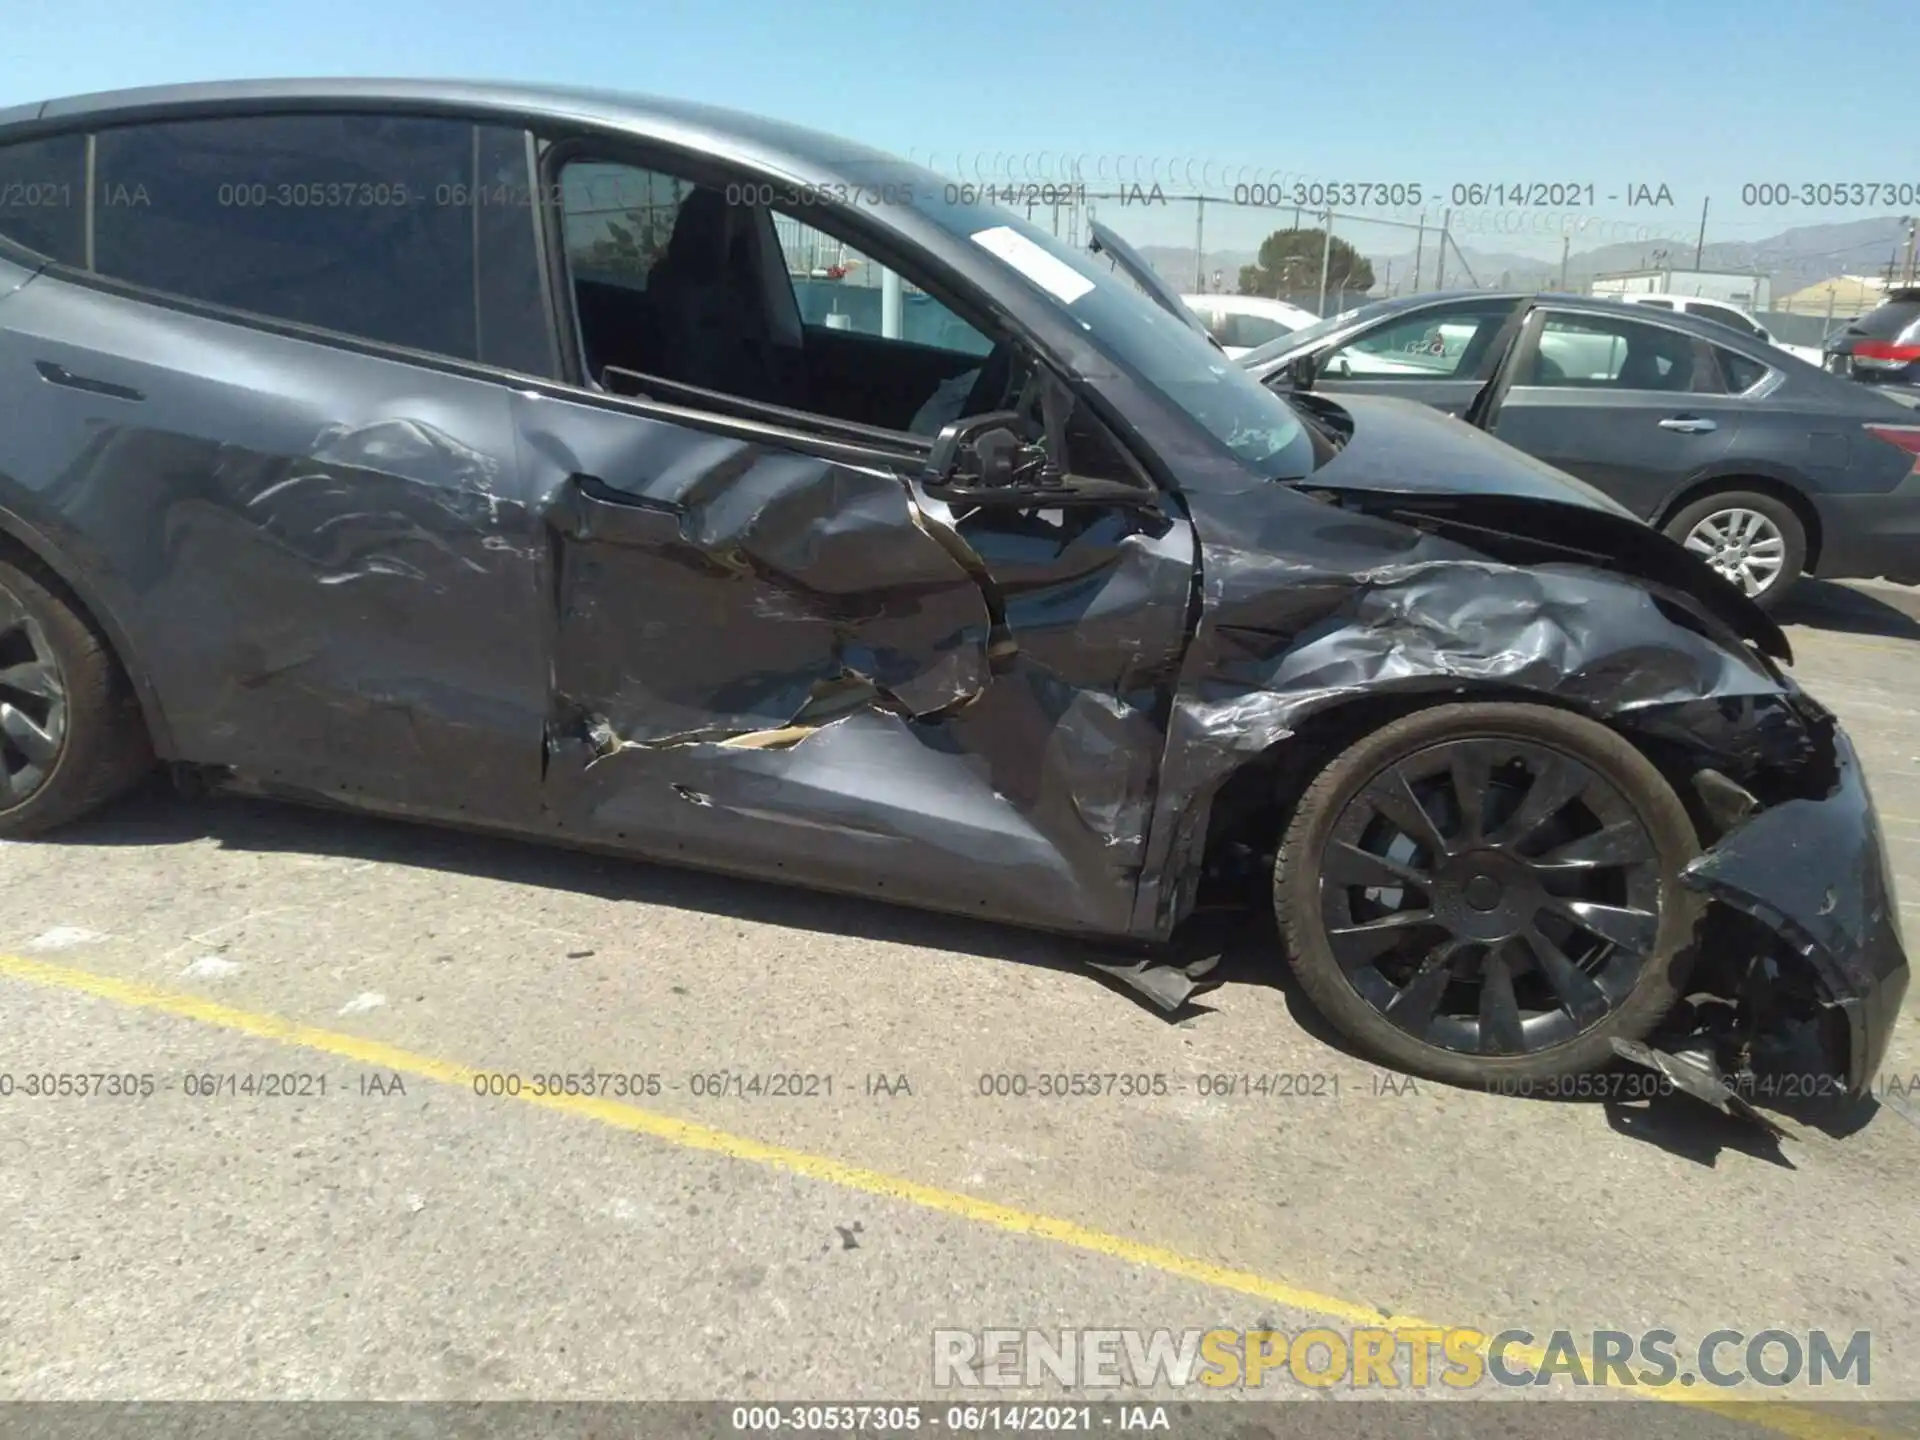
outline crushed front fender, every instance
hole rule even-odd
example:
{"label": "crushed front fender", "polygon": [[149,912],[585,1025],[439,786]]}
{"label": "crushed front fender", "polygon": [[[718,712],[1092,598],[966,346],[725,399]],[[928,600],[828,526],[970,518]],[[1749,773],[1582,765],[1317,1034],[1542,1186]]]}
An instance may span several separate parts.
{"label": "crushed front fender", "polygon": [[1683,872],[1683,883],[1767,926],[1819,982],[1826,1004],[1843,1017],[1847,1053],[1836,1067],[1852,1094],[1865,1093],[1882,1061],[1910,979],[1896,900],[1876,811],[1858,757],[1843,730],[1802,696],[1799,701],[1813,713],[1817,756],[1809,763],[1829,765],[1825,795],[1782,800],[1736,825]]}

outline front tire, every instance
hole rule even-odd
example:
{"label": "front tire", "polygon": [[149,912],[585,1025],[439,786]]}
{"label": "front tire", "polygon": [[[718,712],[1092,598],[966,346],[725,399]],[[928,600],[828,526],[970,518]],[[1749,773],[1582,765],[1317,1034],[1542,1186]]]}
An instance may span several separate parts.
{"label": "front tire", "polygon": [[1591,1072],[1612,1062],[1614,1039],[1643,1039],[1670,1009],[1683,983],[1700,902],[1678,879],[1700,848],[1688,813],[1658,770],[1628,742],[1599,723],[1547,707],[1503,703],[1443,705],[1402,718],[1360,739],[1326,766],[1298,801],[1275,857],[1274,902],[1282,942],[1299,983],[1323,1014],[1368,1055],[1416,1074],[1469,1087],[1534,1082]]}
{"label": "front tire", "polygon": [[1773,495],[1758,492],[1723,491],[1697,499],[1676,513],[1663,528],[1664,532],[1711,566],[1764,608],[1770,609],[1784,597],[1804,572],[1807,550],[1806,529],[1792,507]]}
{"label": "front tire", "polygon": [[152,758],[143,721],[126,680],[107,645],[52,576],[29,564],[0,561],[0,837],[36,835],[82,816],[127,789],[151,768]]}

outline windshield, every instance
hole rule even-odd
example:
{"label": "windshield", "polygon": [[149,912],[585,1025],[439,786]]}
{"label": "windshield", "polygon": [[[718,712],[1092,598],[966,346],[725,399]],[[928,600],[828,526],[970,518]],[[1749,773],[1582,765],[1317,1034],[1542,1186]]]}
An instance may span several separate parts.
{"label": "windshield", "polygon": [[1312,440],[1291,407],[1220,352],[1200,330],[1156,304],[1106,261],[1060,240],[997,206],[956,200],[956,186],[915,196],[915,207],[937,224],[994,256],[1073,319],[1099,348],[1178,407],[1232,454],[1268,479],[1299,479],[1313,470]]}

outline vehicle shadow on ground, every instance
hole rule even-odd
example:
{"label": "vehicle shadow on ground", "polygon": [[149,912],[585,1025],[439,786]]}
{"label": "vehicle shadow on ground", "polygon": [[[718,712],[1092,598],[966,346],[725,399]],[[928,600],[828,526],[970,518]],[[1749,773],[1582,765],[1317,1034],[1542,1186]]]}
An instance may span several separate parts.
{"label": "vehicle shadow on ground", "polygon": [[98,814],[35,840],[42,845],[150,847],[214,841],[224,848],[256,852],[319,855],[429,869],[512,884],[568,891],[608,901],[630,901],[859,939],[916,946],[1070,972],[1118,993],[1172,1024],[1210,1012],[1194,1002],[1168,1012],[1127,983],[1095,966],[1127,966],[1197,953],[1186,935],[1170,948],[1150,952],[866,899],[675,866],[639,858],[558,847],[530,840],[275,801],[235,797],[186,797],[159,777]]}
{"label": "vehicle shadow on ground", "polygon": [[1905,639],[1920,639],[1920,591],[1873,589],[1805,578],[1783,599],[1774,617],[1783,625],[1800,625],[1825,631]]}
{"label": "vehicle shadow on ground", "polygon": [[[158,778],[106,810],[34,842],[47,845],[152,847],[214,841],[226,848],[252,852],[327,855],[349,860],[391,863],[617,901],[631,901],[822,933],[921,947],[1071,973],[1111,991],[1172,1026],[1213,1013],[1202,998],[1227,985],[1278,988],[1294,1023],[1309,1037],[1363,1064],[1374,1065],[1323,1018],[1284,964],[1272,911],[1251,894],[1245,907],[1219,906],[1202,909],[1161,950],[1130,949],[853,897],[486,834],[267,800],[183,797]],[[1685,1097],[1668,1094],[1638,1103],[1595,1097],[1508,1096],[1514,1104],[1602,1105],[1611,1128],[1711,1168],[1723,1149],[1792,1168],[1791,1162],[1766,1133]],[[1100,966],[1135,964],[1150,953],[1154,961],[1188,966],[1214,960],[1189,1002],[1170,1012]],[[1791,1113],[1785,1104],[1768,1107],[1837,1138],[1865,1126],[1880,1107],[1876,1102],[1805,1101]]]}

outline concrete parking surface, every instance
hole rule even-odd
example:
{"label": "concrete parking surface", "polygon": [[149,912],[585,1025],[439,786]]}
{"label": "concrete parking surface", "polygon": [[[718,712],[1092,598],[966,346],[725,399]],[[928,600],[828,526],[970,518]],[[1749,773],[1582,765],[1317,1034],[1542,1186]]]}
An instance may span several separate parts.
{"label": "concrete parking surface", "polygon": [[[1920,1400],[1920,1259],[1913,1177],[1920,1150],[1920,1036],[1911,995],[1882,1078],[1886,1103],[1805,1109],[1782,1148],[1692,1102],[1552,1103],[1413,1084],[1344,1052],[1296,994],[1243,944],[1196,1012],[1171,1023],[1082,967],[1068,942],[871,904],[395,823],[237,801],[187,801],[155,787],[48,841],[0,846],[0,1071],[152,1075],[151,1096],[0,1097],[0,1398],[931,1398],[933,1329],[1279,1328],[1411,1323],[1554,1331],[1871,1330],[1873,1400]],[[1813,584],[1789,616],[1802,680],[1846,721],[1864,754],[1910,913],[1920,892],[1920,592]],[[1169,1077],[1165,1094],[1040,1097],[1040,1075],[1080,1072]],[[533,1075],[639,1076],[614,1097],[533,1100]],[[1855,1434],[1864,1411],[1779,1419],[1793,1434]],[[520,1076],[520,1095],[477,1095],[475,1073]],[[1207,1077],[1293,1077],[1250,1095]],[[1735,1433],[1723,1417],[1699,1412],[1697,1433]],[[261,1075],[298,1095],[246,1094]],[[1662,1433],[1694,1407],[1660,1407]]]}

